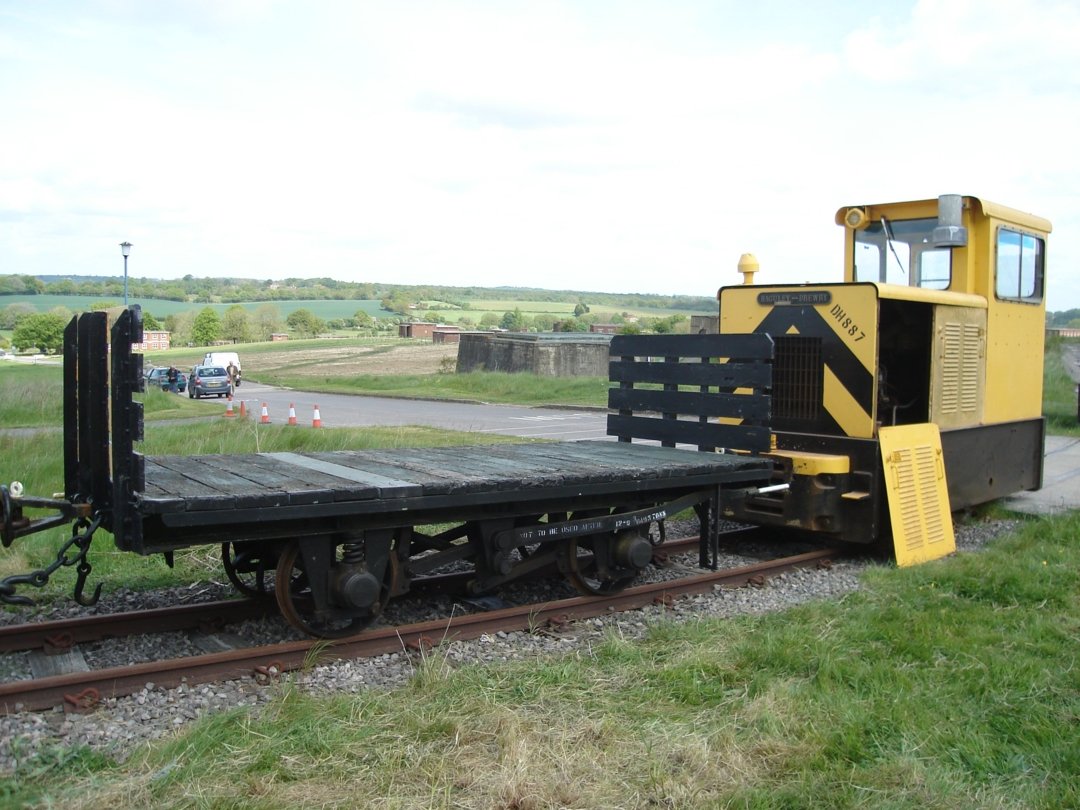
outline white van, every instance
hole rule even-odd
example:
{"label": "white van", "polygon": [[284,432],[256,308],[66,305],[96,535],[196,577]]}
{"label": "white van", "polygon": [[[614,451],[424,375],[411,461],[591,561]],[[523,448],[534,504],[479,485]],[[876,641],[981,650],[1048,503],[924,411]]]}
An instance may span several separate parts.
{"label": "white van", "polygon": [[237,352],[217,351],[206,353],[200,365],[213,366],[219,366],[227,369],[231,362],[238,369],[243,370]]}

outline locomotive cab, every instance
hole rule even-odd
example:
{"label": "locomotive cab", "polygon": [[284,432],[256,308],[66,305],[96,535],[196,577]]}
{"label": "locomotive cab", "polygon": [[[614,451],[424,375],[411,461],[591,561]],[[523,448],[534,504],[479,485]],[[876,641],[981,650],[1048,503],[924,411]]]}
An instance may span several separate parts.
{"label": "locomotive cab", "polygon": [[[776,342],[771,410],[778,478],[789,484],[788,490],[748,499],[731,517],[757,524],[796,527],[830,534],[843,541],[869,543],[895,533],[897,503],[912,504],[923,522],[929,485],[940,482],[945,513],[1041,485],[1043,441],[1042,376],[1046,239],[1052,227],[1046,220],[969,196],[947,195],[933,200],[844,207],[835,216],[844,233],[844,281],[836,284],[742,285],[722,288],[718,293],[720,333],[768,332]],[[892,469],[908,452],[914,460],[926,456],[925,471]]]}

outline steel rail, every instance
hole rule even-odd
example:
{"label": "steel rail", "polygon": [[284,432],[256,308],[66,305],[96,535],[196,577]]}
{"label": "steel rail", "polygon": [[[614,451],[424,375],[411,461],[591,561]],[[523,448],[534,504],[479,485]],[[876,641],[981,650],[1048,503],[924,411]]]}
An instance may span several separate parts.
{"label": "steel rail", "polygon": [[60,705],[71,711],[92,709],[100,700],[134,694],[150,682],[163,687],[245,678],[272,679],[282,674],[334,660],[353,659],[393,652],[425,652],[446,641],[468,639],[495,632],[524,631],[656,604],[671,604],[676,597],[714,589],[764,583],[765,578],[795,568],[824,565],[842,552],[836,549],[823,549],[752,565],[633,587],[612,595],[597,597],[580,597],[427,621],[404,626],[369,630],[351,638],[332,641],[306,640],[184,658],[0,684],[0,714],[41,710]]}
{"label": "steel rail", "polygon": [[273,615],[278,611],[273,600],[240,598],[111,614],[103,614],[4,626],[0,627],[0,654],[26,650],[55,648],[98,639],[189,629],[216,622],[225,617],[231,622]]}

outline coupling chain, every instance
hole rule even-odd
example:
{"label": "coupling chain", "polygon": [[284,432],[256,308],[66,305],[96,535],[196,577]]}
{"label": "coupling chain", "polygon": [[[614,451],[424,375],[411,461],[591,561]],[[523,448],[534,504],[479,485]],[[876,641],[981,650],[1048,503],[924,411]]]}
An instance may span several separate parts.
{"label": "coupling chain", "polygon": [[[102,515],[98,513],[91,518],[78,517],[72,525],[72,537],[63,544],[57,553],[56,558],[47,566],[29,573],[9,576],[0,581],[0,601],[8,604],[33,605],[33,600],[25,596],[16,595],[16,586],[27,584],[37,587],[44,587],[53,573],[60,568],[77,565],[78,576],[75,588],[75,599],[81,604],[89,606],[97,602],[102,586],[98,585],[93,597],[86,599],[83,595],[83,587],[92,567],[87,559],[94,532],[98,529],[102,521]],[[78,552],[68,556],[73,548]]]}

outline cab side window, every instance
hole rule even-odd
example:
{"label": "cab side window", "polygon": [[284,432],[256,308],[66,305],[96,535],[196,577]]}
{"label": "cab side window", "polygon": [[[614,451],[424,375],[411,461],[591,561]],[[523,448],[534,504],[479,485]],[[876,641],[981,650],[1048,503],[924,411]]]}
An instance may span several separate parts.
{"label": "cab side window", "polygon": [[1041,301],[1043,295],[1044,243],[1042,239],[1002,227],[998,229],[997,247],[996,282],[995,286],[996,294],[999,299],[1033,302]]}

